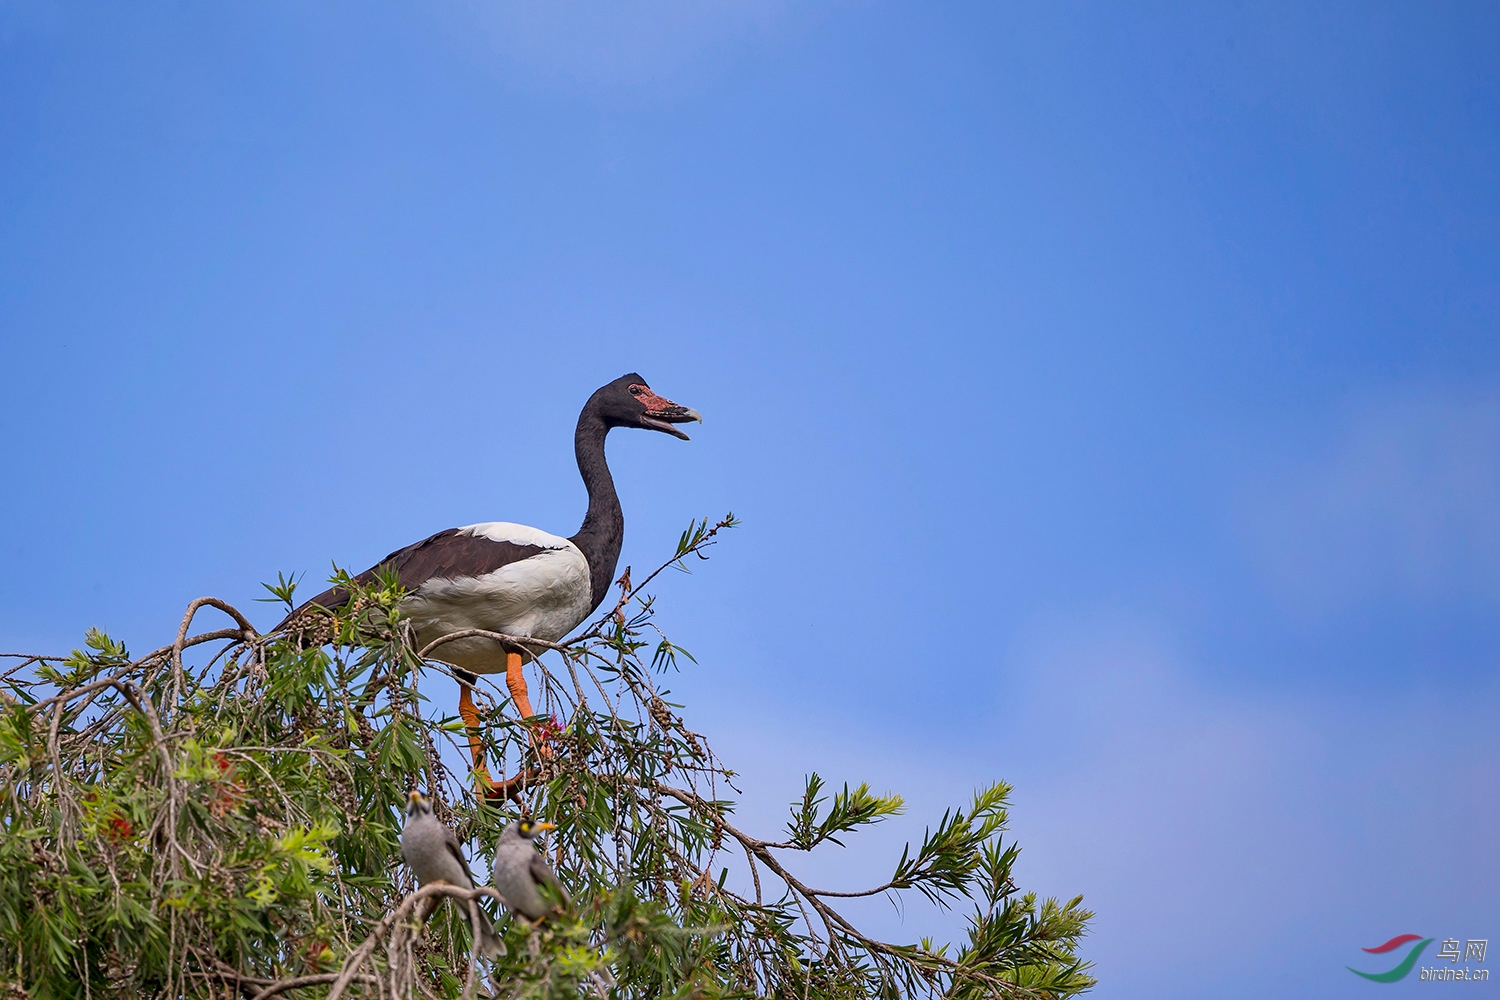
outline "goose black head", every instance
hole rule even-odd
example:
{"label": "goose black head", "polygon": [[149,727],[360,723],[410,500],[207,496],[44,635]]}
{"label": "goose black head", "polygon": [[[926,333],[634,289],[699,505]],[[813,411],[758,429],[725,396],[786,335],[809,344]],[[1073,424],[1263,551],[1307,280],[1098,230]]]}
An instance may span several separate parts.
{"label": "goose black head", "polygon": [[682,406],[655,394],[639,373],[629,373],[598,389],[586,404],[585,411],[593,410],[604,422],[607,427],[633,427],[660,431],[688,441],[688,435],[672,425],[694,421],[703,421],[697,410]]}

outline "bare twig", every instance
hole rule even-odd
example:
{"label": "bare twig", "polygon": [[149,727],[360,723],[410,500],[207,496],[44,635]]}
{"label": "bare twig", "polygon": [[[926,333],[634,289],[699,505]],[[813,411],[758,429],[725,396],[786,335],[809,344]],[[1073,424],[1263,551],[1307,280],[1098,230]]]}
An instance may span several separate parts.
{"label": "bare twig", "polygon": [[[322,985],[334,982],[339,978],[340,973],[320,973],[289,978],[273,982],[255,994],[252,1000],[266,1000],[290,990],[308,986]],[[373,984],[378,982],[377,977],[367,974],[357,974],[350,980]]]}

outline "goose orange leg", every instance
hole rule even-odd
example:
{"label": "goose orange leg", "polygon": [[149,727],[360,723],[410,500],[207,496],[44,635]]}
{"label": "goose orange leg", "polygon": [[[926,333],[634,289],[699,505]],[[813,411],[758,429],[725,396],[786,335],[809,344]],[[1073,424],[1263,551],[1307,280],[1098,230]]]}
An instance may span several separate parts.
{"label": "goose orange leg", "polygon": [[491,779],[484,757],[478,710],[472,699],[472,686],[459,677],[460,695],[459,710],[466,727],[468,743],[473,761],[473,770],[480,795],[489,800],[504,799],[519,799],[519,792],[533,779],[533,775],[524,771],[513,778],[498,782]]}
{"label": "goose orange leg", "polygon": [[506,683],[519,715],[523,720],[531,717],[535,714],[530,703],[528,690],[522,667],[523,663],[522,654],[515,652],[506,652]]}
{"label": "goose orange leg", "polygon": [[471,685],[459,677],[460,689],[459,712],[464,722],[475,775],[481,785],[493,785],[485,763],[478,710],[473,701]]}
{"label": "goose orange leg", "polygon": [[[464,722],[475,776],[482,793],[489,798],[514,798],[527,777],[524,773],[506,781],[496,782],[491,778],[485,761],[478,710],[472,699],[472,685],[459,676],[460,689],[459,712]],[[529,700],[529,693],[522,669],[523,659],[520,653],[507,652],[506,681],[518,713],[523,720],[535,715]],[[537,749],[545,755],[549,753],[549,748],[541,746]]]}
{"label": "goose orange leg", "polygon": [[[507,667],[506,682],[519,716],[523,720],[531,718],[536,715],[529,700],[529,693],[522,669],[523,659],[520,653],[507,653]],[[531,743],[538,755],[545,759],[552,757],[553,751],[546,743],[545,729],[540,737],[535,729],[531,731]]]}

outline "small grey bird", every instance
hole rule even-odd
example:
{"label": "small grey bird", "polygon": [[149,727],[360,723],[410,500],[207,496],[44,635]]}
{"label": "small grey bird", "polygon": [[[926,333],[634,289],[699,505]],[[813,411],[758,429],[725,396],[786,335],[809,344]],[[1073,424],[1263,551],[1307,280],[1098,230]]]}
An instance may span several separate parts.
{"label": "small grey bird", "polygon": [[571,906],[571,898],[544,857],[533,843],[534,836],[543,831],[555,829],[554,824],[523,819],[510,823],[502,832],[498,840],[493,869],[495,888],[504,896],[512,911],[536,922],[559,910],[558,905],[544,894],[544,888],[565,907]]}
{"label": "small grey bird", "polygon": [[[417,790],[409,793],[407,816],[400,839],[402,857],[413,872],[421,886],[436,882],[444,882],[467,889],[475,888],[475,882],[455,834],[434,815],[430,801]],[[479,933],[478,950],[487,958],[504,953],[504,945],[481,908],[479,916]]]}

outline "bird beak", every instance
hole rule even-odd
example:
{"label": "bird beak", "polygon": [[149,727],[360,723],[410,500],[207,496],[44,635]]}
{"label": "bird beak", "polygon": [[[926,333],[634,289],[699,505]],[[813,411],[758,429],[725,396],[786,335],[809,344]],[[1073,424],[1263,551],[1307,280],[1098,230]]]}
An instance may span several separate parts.
{"label": "bird beak", "polygon": [[694,421],[702,423],[701,414],[694,409],[682,406],[664,398],[656,395],[648,389],[636,398],[645,405],[646,411],[641,420],[643,427],[668,433],[683,440],[689,440],[689,436],[671,425]]}
{"label": "bird beak", "polygon": [[557,825],[546,822],[534,823],[533,828],[537,831],[555,830]]}
{"label": "bird beak", "polygon": [[415,804],[421,802],[423,798],[422,794],[417,791],[411,791],[408,797],[409,803]]}

